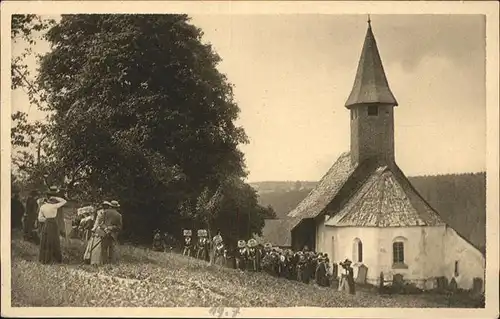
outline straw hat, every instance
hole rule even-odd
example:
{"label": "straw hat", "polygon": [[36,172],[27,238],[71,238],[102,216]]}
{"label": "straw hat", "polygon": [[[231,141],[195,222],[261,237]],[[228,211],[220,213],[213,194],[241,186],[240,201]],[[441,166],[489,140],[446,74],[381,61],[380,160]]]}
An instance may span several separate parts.
{"label": "straw hat", "polygon": [[206,229],[199,229],[197,232],[198,237],[204,237],[208,236],[207,231]]}
{"label": "straw hat", "polygon": [[257,241],[255,239],[252,239],[248,240],[248,246],[253,248],[253,247],[257,246]]}
{"label": "straw hat", "polygon": [[238,248],[244,248],[246,246],[246,242],[243,240],[239,240],[238,243]]}
{"label": "straw hat", "polygon": [[51,186],[47,192],[47,196],[57,196],[59,194],[59,190],[57,186]]}
{"label": "straw hat", "polygon": [[106,206],[104,205],[110,206],[114,206],[108,201],[103,201],[102,206]]}
{"label": "straw hat", "polygon": [[117,208],[121,207],[120,206],[119,202],[115,200],[113,200],[110,202],[110,206]]}

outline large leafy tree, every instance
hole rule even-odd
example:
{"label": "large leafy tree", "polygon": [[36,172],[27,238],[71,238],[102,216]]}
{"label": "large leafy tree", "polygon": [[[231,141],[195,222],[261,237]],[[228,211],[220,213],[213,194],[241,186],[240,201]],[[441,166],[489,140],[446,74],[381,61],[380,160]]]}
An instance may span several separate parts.
{"label": "large leafy tree", "polygon": [[[128,230],[148,234],[150,230],[164,223],[173,231],[178,231],[183,214],[178,213],[182,203],[195,203],[205,189],[215,191],[228,177],[240,179],[246,175],[243,156],[237,146],[248,141],[243,129],[234,125],[240,110],[233,99],[232,87],[216,67],[220,59],[209,44],[202,44],[202,31],[189,23],[187,15],[67,15],[46,34],[53,48],[42,60],[38,81],[47,96],[48,109],[53,112],[51,133],[55,135],[54,151],[60,164],[59,169],[73,185],[87,185],[94,193],[85,195],[113,197],[124,203],[125,226]],[[201,222],[205,216],[195,209],[194,220]]]}

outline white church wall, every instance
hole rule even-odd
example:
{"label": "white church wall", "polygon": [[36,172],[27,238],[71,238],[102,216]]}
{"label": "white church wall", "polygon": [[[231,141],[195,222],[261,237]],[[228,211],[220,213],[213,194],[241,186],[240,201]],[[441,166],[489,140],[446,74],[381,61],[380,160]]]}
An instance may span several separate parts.
{"label": "white church wall", "polygon": [[[473,279],[476,277],[480,278],[483,282],[483,292],[484,290],[485,264],[485,257],[480,251],[457,234],[456,231],[447,226],[446,231],[445,251],[444,266],[444,275],[449,281],[454,277],[458,287],[464,289],[471,289],[473,286]],[[458,275],[455,274],[455,262],[457,262],[458,271]]]}
{"label": "white church wall", "polygon": [[[318,239],[317,251],[329,253],[331,263],[338,263],[347,259],[353,261],[354,276],[356,277],[358,268],[362,263],[368,268],[367,277],[367,281],[374,280],[378,277],[378,273],[372,271],[378,267],[377,248],[377,241],[379,229],[375,228],[339,227],[318,225]],[[357,262],[357,254],[355,240],[360,240],[362,244],[362,262]]]}
{"label": "white church wall", "polygon": [[[395,274],[401,274],[405,281],[411,282],[423,289],[431,289],[436,287],[436,278],[442,276],[447,277],[449,282],[454,277],[459,288],[466,289],[471,289],[473,285],[473,278],[478,277],[484,281],[485,260],[481,252],[461,237],[451,228],[442,226],[430,227],[390,227],[386,228],[364,227],[345,227],[325,226],[323,222],[317,224],[316,251],[328,253],[331,262],[339,263],[347,258],[353,261],[354,276],[357,276],[357,270],[361,263],[356,263],[356,248],[353,244],[356,239],[361,240],[363,252],[363,264],[368,267],[367,282],[378,286],[380,272],[384,273],[384,280],[390,284]],[[393,245],[395,241],[403,242],[404,252],[404,262],[400,264],[393,264]],[[458,260],[458,275],[455,277],[455,264]]]}
{"label": "white church wall", "polygon": [[330,250],[327,250],[327,244],[325,241],[326,236],[325,233],[325,229],[326,227],[324,223],[320,222],[321,223],[317,223],[316,234],[316,245],[315,250],[318,252],[324,252],[328,254],[331,260],[332,256],[330,254]]}
{"label": "white church wall", "polygon": [[[383,272],[385,281],[392,282],[394,274],[401,274],[405,280],[413,283],[422,288],[428,287],[434,280],[429,281],[430,277],[435,276],[440,276],[442,272],[444,242],[443,227],[389,227],[380,229],[380,233],[378,251],[379,255],[379,266],[378,273]],[[396,242],[403,242],[404,261],[399,263],[394,263],[394,257],[393,244]]]}
{"label": "white church wall", "polygon": [[444,263],[443,261],[445,253],[445,226],[437,226],[435,227],[421,227],[420,258],[422,261],[422,279],[419,281],[421,288],[428,289],[432,289],[436,287],[436,277],[441,277],[444,273]]}

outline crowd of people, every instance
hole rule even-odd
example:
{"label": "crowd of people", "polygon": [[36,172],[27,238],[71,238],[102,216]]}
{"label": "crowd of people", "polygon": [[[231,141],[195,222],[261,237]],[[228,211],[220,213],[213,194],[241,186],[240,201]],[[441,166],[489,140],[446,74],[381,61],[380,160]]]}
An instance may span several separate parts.
{"label": "crowd of people", "polygon": [[[66,227],[62,208],[67,202],[57,187],[53,186],[41,196],[36,190],[31,191],[27,199],[25,208],[20,200],[18,190],[13,191],[11,221],[12,230],[22,228],[24,240],[39,244],[39,262],[43,264],[62,263],[62,255],[60,237],[66,238]],[[120,207],[118,201],[112,201],[103,201],[97,209],[92,206],[85,206],[77,209],[77,217],[72,223],[72,233],[86,242],[86,249],[82,258],[85,263],[99,265],[116,261],[116,247],[118,235],[122,228],[122,217],[119,211]]]}
{"label": "crowd of people", "polygon": [[[338,283],[338,290],[355,294],[355,286],[352,263],[349,259],[337,263],[330,263],[328,254],[310,251],[306,245],[301,251],[296,251],[275,247],[270,243],[260,244],[254,239],[246,240],[239,240],[235,248],[225,247],[220,231],[210,241],[207,231],[203,229],[197,231],[197,241],[193,241],[192,230],[187,229],[183,231],[184,239],[182,250],[183,255],[207,261],[215,264],[245,271],[252,271],[256,272],[263,271],[273,276],[299,281],[307,284],[311,282],[323,287],[332,286],[333,282]],[[153,251],[172,251],[173,244],[167,244],[168,234],[156,230],[153,236]]]}
{"label": "crowd of people", "polygon": [[[260,244],[254,239],[239,240],[236,245],[225,246],[220,230],[211,240],[206,229],[198,229],[197,240],[193,240],[193,230],[185,229],[183,233],[184,239],[181,252],[185,256],[244,271],[265,272],[273,276],[299,281],[307,284],[311,282],[324,287],[331,286],[333,282],[338,282],[338,289],[354,294],[355,288],[351,261],[347,259],[342,262],[331,264],[327,253],[310,251],[306,246],[300,251],[275,247],[270,243]],[[60,236],[66,237],[64,217],[61,209],[67,202],[56,187],[52,187],[42,196],[38,196],[38,192],[32,191],[26,202],[26,209],[21,203],[16,192],[12,199],[12,228],[18,228],[22,225],[25,240],[37,242],[40,246],[39,261],[44,264],[62,262]],[[77,211],[77,216],[72,222],[72,228],[70,236],[80,238],[86,242],[86,248],[82,260],[88,264],[97,265],[116,262],[117,237],[122,228],[122,218],[118,201],[102,201],[98,207],[82,205]],[[172,251],[176,245],[175,237],[155,229],[152,248],[156,251]]]}

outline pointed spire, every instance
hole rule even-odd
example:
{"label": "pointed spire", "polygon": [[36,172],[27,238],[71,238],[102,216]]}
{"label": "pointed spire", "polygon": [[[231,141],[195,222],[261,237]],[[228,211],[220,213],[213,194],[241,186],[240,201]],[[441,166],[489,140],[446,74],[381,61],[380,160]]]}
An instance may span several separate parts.
{"label": "pointed spire", "polygon": [[389,87],[377,46],[375,38],[372,31],[370,17],[368,14],[368,27],[353,87],[350,95],[345,105],[348,109],[358,104],[375,103],[387,104],[397,106],[398,104]]}

